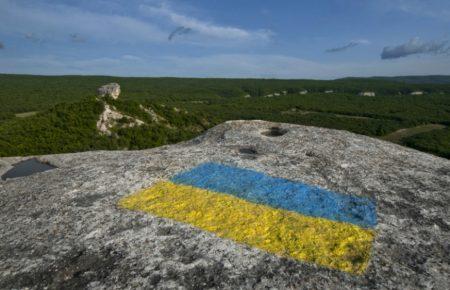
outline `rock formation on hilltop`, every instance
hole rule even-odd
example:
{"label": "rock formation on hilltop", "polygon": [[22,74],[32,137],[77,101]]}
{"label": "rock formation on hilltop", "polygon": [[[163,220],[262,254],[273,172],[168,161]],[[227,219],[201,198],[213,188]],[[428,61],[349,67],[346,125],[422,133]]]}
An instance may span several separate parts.
{"label": "rock formation on hilltop", "polygon": [[[111,129],[116,126],[120,120],[127,120],[125,126],[131,127],[143,125],[145,123],[140,120],[130,116],[128,116],[118,111],[114,107],[109,105],[105,100],[101,100],[104,106],[104,111],[100,115],[98,120],[96,124],[98,131],[102,134],[111,135]],[[119,84],[115,83],[109,83],[98,88],[98,95],[101,97],[109,96],[115,100],[118,99],[121,92]]]}
{"label": "rock formation on hilltop", "polygon": [[[99,118],[96,124],[97,129],[101,134],[108,135],[112,135],[112,128],[131,128],[136,126],[140,126],[145,124],[145,122],[137,118],[123,113],[119,111],[112,105],[108,104],[107,100],[98,100],[103,103],[104,108],[103,112],[99,116]],[[106,96],[110,96],[115,100],[117,100],[120,94],[120,85],[116,83],[112,83],[102,86],[98,90],[98,95],[102,97]],[[155,112],[140,105],[140,109],[151,115],[152,121],[158,121],[159,119],[154,120],[158,116]]]}
{"label": "rock formation on hilltop", "polygon": [[126,115],[125,115],[118,111],[113,107],[106,103],[104,103],[104,111],[100,114],[99,119],[96,124],[97,128],[101,134],[111,135],[111,129],[117,126],[120,121],[124,119],[128,122],[122,125],[122,128],[138,126],[145,124],[142,120]]}
{"label": "rock formation on hilltop", "polygon": [[119,96],[121,92],[120,85],[116,83],[110,83],[100,87],[97,92],[99,96],[103,97],[105,96],[109,96],[113,98],[113,99],[117,99]]}
{"label": "rock formation on hilltop", "polygon": [[[87,288],[96,289],[151,288],[175,288],[202,289],[206,288],[249,289],[275,288],[332,289],[446,289],[450,283],[449,272],[450,208],[450,161],[383,141],[342,131],[260,121],[231,121],[213,128],[201,136],[188,142],[140,151],[104,151],[42,156],[38,158],[59,168],[28,176],[0,182],[0,289],[27,288],[36,289]],[[285,258],[230,240],[181,222],[123,208],[118,205],[121,200],[140,189],[146,188],[205,162],[211,162],[253,170],[272,176],[300,182],[375,202],[377,219],[368,265],[361,274],[352,274],[309,262]],[[0,175],[13,164],[26,158],[0,158]],[[348,245],[335,244],[337,248]]]}

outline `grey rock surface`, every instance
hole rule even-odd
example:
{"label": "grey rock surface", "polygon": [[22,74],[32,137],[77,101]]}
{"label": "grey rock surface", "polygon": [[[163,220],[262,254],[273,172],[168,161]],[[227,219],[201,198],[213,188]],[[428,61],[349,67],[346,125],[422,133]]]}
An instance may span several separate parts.
{"label": "grey rock surface", "polygon": [[97,92],[99,96],[103,97],[106,96],[110,96],[114,99],[117,99],[119,96],[121,92],[120,85],[116,83],[110,83],[100,87]]}
{"label": "grey rock surface", "polygon": [[[450,161],[383,141],[342,131],[259,121],[233,121],[219,125],[192,141],[141,151],[104,151],[42,156],[38,158],[59,167],[53,170],[21,178],[0,181],[0,289],[18,288],[51,289],[75,288],[102,289],[184,288],[191,289],[217,288],[236,289],[289,288],[306,289],[447,289],[450,284],[450,212]],[[216,236],[188,225],[138,212],[118,208],[117,203],[120,198],[208,160],[261,171],[272,175],[317,185],[331,190],[374,198],[377,203],[378,224],[370,264],[365,274],[358,276],[272,255]],[[1,158],[0,170],[6,170],[11,164],[25,158]]]}

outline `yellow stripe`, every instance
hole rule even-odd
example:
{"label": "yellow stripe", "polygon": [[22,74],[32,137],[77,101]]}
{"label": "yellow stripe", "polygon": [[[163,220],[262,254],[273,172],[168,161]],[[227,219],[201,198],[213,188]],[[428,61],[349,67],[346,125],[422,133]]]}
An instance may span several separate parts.
{"label": "yellow stripe", "polygon": [[124,198],[119,203],[119,207],[147,212],[159,216],[191,224],[197,227],[214,233],[219,236],[262,249],[268,252],[318,264],[324,266],[356,274],[360,274],[364,272],[368,264],[374,234],[372,230],[364,229],[352,224],[305,216],[297,213],[273,208],[263,205],[255,204],[232,196],[183,185],[179,185],[169,182],[159,182],[152,187]]}

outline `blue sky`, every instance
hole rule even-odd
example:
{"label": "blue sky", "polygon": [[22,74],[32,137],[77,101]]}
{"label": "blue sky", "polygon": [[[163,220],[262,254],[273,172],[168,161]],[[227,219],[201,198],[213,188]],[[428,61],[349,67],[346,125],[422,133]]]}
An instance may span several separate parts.
{"label": "blue sky", "polygon": [[443,74],[450,74],[450,0],[329,0],[315,1],[285,0],[199,0],[195,1],[163,0],[0,0],[0,73],[57,74],[93,74],[131,76],[251,77],[276,78],[305,78],[326,79],[350,76]]}

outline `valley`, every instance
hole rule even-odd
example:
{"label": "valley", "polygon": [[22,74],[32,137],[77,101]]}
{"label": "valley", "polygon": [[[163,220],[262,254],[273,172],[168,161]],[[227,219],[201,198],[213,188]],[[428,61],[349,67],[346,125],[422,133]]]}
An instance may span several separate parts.
{"label": "valley", "polygon": [[[354,78],[329,81],[303,80],[249,79],[128,78],[97,76],[60,76],[56,77],[17,75],[0,75],[0,85],[3,89],[0,93],[0,156],[10,156],[73,152],[92,150],[143,149],[183,141],[198,135],[210,127],[228,120],[249,120],[256,119],[338,129],[375,137],[445,157],[450,156],[450,133],[446,127],[450,125],[450,85],[443,83],[434,84],[413,83],[379,79]],[[96,95],[97,88],[111,82],[119,83],[122,91],[118,99],[107,97],[99,99]],[[362,91],[373,91],[377,96],[361,95]],[[423,91],[424,95],[413,95],[417,91]]]}
{"label": "valley", "polygon": [[399,129],[399,130],[393,132],[382,137],[382,139],[396,143],[400,143],[403,139],[414,136],[418,134],[430,132],[436,130],[441,130],[446,128],[446,126],[439,124],[424,124],[426,125],[421,125],[410,128]]}

